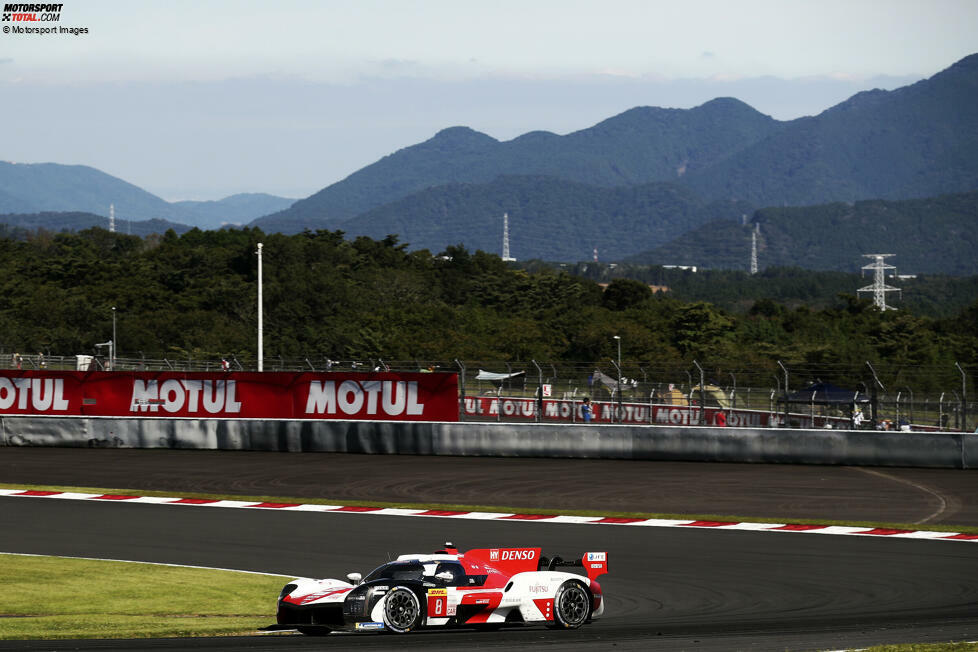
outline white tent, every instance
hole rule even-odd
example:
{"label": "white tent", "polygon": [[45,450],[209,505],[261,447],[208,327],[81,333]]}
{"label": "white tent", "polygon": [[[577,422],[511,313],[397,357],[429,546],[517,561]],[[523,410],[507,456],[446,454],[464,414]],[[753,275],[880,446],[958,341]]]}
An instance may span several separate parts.
{"label": "white tent", "polygon": [[480,369],[476,377],[477,380],[502,381],[517,376],[525,374],[525,371],[521,371],[512,373],[499,373],[491,372]]}

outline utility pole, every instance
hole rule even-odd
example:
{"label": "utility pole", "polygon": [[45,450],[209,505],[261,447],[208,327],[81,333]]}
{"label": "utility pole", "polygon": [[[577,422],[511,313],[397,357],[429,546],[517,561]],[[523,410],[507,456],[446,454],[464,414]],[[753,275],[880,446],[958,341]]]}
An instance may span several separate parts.
{"label": "utility pole", "polygon": [[263,372],[263,296],[262,259],[262,253],[263,243],[257,243],[258,269],[258,287],[257,310],[258,321],[257,322],[257,349],[258,347],[257,367],[259,372]]}

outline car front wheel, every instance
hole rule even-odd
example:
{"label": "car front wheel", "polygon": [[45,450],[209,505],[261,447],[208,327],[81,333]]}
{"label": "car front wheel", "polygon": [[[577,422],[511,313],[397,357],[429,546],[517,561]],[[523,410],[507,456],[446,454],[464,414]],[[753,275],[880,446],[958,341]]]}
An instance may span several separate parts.
{"label": "car front wheel", "polygon": [[422,618],[422,613],[420,601],[417,595],[409,589],[404,587],[395,587],[386,595],[384,609],[384,622],[387,629],[392,632],[400,634],[407,633],[419,626]]}

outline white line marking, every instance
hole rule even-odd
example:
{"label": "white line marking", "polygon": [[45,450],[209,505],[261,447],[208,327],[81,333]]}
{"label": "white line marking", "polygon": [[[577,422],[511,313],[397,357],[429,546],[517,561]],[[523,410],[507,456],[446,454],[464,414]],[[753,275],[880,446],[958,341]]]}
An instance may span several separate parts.
{"label": "white line marking", "polygon": [[766,532],[783,532],[929,540],[978,542],[978,535],[963,535],[955,532],[913,531],[887,533],[887,529],[870,527],[738,522],[721,522],[668,519],[634,519],[612,517],[556,515],[542,516],[527,514],[483,512],[466,512],[397,508],[369,508],[311,504],[285,505],[258,501],[189,499],[174,497],[129,496],[117,499],[114,494],[33,491],[26,489],[0,489],[0,496],[36,498],[55,498],[65,500],[94,500],[105,502],[257,509],[268,511],[299,511],[329,513],[480,520],[506,520],[512,522],[533,523],[659,527],[686,527],[690,529],[731,530]]}

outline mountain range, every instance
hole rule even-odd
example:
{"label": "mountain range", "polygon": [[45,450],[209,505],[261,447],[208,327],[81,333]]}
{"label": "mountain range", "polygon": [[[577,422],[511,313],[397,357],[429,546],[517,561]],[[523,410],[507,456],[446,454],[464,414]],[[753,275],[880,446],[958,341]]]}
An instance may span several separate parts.
{"label": "mountain range", "polygon": [[79,165],[64,165],[53,163],[25,164],[0,161],[0,214],[49,213],[53,212],[88,213],[108,218],[110,204],[114,206],[116,219],[134,221],[159,219],[207,229],[219,228],[225,224],[244,224],[260,216],[283,209],[295,200],[259,193],[236,194],[218,201],[189,201],[169,202],[130,183],[91,167]]}
{"label": "mountain range", "polygon": [[391,154],[282,211],[255,221],[255,225],[277,231],[284,220],[338,225],[369,210],[429,188],[452,183],[488,183],[502,175],[544,176],[603,187],[624,186],[654,182],[674,182],[690,170],[706,169],[778,130],[779,123],[735,99],[723,98],[689,110],[637,107],[589,128],[563,136],[541,131],[531,132],[504,143],[466,127],[445,128],[429,140]]}
{"label": "mountain range", "polygon": [[460,243],[471,249],[500,251],[503,213],[509,216],[512,256],[572,261],[588,259],[596,248],[602,258],[743,267],[752,224],[761,223],[762,252],[778,263],[848,270],[864,250],[909,251],[918,246],[922,269],[937,266],[946,271],[972,269],[973,254],[962,249],[972,240],[960,230],[974,227],[978,185],[978,55],[971,55],[927,79],[893,91],[865,91],[815,116],[780,122],[733,98],[719,98],[692,109],[637,107],[567,136],[537,130],[504,143],[466,127],[445,128],[430,139],[398,151],[299,201],[262,195],[235,196],[216,202],[167,202],[129,183],[84,166],[0,164],[0,213],[24,214],[41,211],[81,211],[104,216],[112,202],[118,218],[167,220],[207,228],[238,222],[270,232],[296,233],[306,229],[336,229],[377,238],[395,234],[413,249],[426,248],[436,252]]}
{"label": "mountain range", "polygon": [[[629,186],[655,182],[681,184],[706,200],[746,201],[755,206],[802,205],[866,199],[903,199],[969,191],[978,188],[978,54],[969,56],[928,79],[895,90],[862,92],[816,116],[781,122],[764,115],[736,99],[721,98],[689,110],[637,107],[584,130],[561,136],[546,132],[532,132],[505,143],[462,126],[445,129],[429,140],[395,152],[275,214],[256,219],[252,224],[267,230],[295,231],[301,228],[351,228],[351,224],[374,209],[398,200],[404,209],[413,199],[425,203],[424,191],[454,183],[488,184],[501,175],[545,176],[600,187]],[[431,215],[427,221],[440,224],[453,216]]]}

